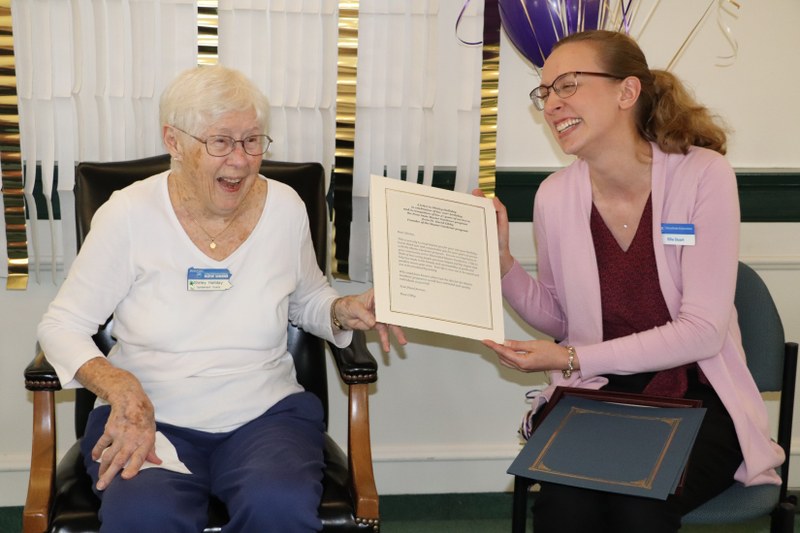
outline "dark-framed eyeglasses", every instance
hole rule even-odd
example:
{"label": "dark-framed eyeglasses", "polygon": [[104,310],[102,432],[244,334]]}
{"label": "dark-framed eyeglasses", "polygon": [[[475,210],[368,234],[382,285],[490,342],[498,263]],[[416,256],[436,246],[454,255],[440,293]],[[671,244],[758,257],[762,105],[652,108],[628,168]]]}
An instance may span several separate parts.
{"label": "dark-framed eyeglasses", "polygon": [[541,85],[533,89],[530,93],[530,97],[535,106],[539,111],[543,110],[547,99],[551,92],[555,92],[560,98],[567,98],[575,94],[578,88],[578,76],[594,76],[620,80],[625,78],[606,73],[581,71],[574,71],[562,74],[555,79],[551,85]]}
{"label": "dark-framed eyeglasses", "polygon": [[273,140],[270,136],[261,134],[250,135],[242,139],[234,139],[233,137],[222,135],[213,135],[206,138],[205,140],[197,137],[175,126],[171,126],[175,129],[191,137],[195,140],[205,145],[208,154],[215,157],[225,157],[233,152],[237,143],[241,143],[242,147],[246,154],[253,156],[258,156],[266,153]]}

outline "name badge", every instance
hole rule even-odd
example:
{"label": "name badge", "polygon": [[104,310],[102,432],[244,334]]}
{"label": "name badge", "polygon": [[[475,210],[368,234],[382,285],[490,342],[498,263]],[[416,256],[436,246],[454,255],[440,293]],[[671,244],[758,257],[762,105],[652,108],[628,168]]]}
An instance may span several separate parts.
{"label": "name badge", "polygon": [[228,269],[208,269],[189,267],[187,275],[187,290],[192,291],[222,291],[230,289],[232,285],[230,281],[232,275]]}
{"label": "name badge", "polygon": [[694,224],[683,224],[661,223],[662,244],[675,245],[694,246],[696,237]]}

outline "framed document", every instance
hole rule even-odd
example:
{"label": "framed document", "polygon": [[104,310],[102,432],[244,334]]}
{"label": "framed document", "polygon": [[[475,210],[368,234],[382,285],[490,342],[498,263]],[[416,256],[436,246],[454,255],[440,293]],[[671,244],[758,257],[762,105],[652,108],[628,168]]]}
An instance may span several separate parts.
{"label": "framed document", "polygon": [[501,344],[504,340],[504,320],[500,282],[498,241],[495,209],[491,200],[470,195],[373,175],[371,179],[370,206],[370,221],[376,316],[379,321],[419,329],[475,339],[491,339]]}
{"label": "framed document", "polygon": [[662,499],[679,491],[690,452],[705,413],[699,401],[559,387],[546,407],[531,437],[509,469],[509,473],[537,480],[611,492]]}

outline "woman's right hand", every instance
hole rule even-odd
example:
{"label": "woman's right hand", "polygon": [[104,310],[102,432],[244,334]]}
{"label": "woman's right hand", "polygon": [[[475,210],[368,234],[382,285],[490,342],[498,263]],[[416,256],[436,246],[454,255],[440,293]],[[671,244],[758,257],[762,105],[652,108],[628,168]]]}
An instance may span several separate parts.
{"label": "woman's right hand", "polygon": [[155,453],[155,440],[156,426],[153,406],[137,379],[132,374],[114,367],[104,358],[95,358],[83,365],[76,376],[81,383],[110,404],[111,411],[103,433],[91,451],[92,459],[100,461],[99,478],[97,484],[97,490],[105,490],[119,472],[123,479],[130,479],[137,474],[146,461],[156,464],[162,463]]}
{"label": "woman's right hand", "polygon": [[157,464],[161,463],[155,452],[155,436],[156,430],[153,406],[144,394],[139,398],[132,396],[111,404],[111,411],[103,433],[92,450],[92,459],[100,460],[99,479],[97,485],[97,490],[104,490],[121,470],[122,479],[130,479],[137,474],[146,461]]}
{"label": "woman's right hand", "polygon": [[363,293],[356,295],[351,295],[338,298],[331,304],[336,307],[332,311],[347,329],[365,330],[374,329],[378,331],[383,351],[388,352],[390,348],[390,331],[402,346],[407,344],[404,332],[399,326],[377,322],[375,316],[375,305],[374,290],[371,288]]}
{"label": "woman's right hand", "polygon": [[[509,222],[506,207],[496,196],[492,198],[496,214],[498,233],[498,242],[500,262],[501,278],[513,267],[514,259],[510,251],[509,238]],[[485,197],[484,191],[477,189],[473,189],[472,194],[478,197]]]}

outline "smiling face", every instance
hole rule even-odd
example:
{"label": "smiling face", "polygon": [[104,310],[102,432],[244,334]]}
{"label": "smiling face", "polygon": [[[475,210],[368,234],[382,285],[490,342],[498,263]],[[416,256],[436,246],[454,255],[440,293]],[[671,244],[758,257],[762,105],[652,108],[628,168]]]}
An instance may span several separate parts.
{"label": "smiling face", "polygon": [[[233,152],[223,158],[209,155],[204,144],[188,135],[169,126],[164,126],[164,140],[175,162],[173,166],[173,174],[187,198],[206,217],[227,217],[236,212],[256,182],[262,158],[261,154],[254,156],[245,153],[241,143],[236,143]],[[201,131],[189,133],[203,140],[213,135],[224,135],[239,140],[251,135],[264,133],[254,110],[226,112],[210,125]]]}
{"label": "smiling face", "polygon": [[[578,87],[574,94],[566,98],[560,97],[552,90],[545,103],[543,112],[545,119],[558,143],[565,153],[585,158],[608,149],[615,132],[624,122],[620,113],[621,81],[596,76],[578,75],[577,80]],[[585,42],[577,42],[563,45],[555,49],[545,62],[542,71],[542,85],[551,85],[556,78],[566,73],[575,71],[596,72],[605,73],[605,68],[600,63],[599,58],[592,44]]]}

